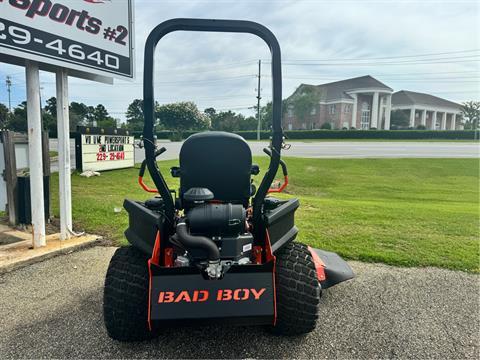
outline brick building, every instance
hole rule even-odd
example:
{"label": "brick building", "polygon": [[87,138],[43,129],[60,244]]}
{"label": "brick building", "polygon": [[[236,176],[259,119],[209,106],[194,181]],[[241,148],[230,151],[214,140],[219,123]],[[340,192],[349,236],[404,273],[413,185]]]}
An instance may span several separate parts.
{"label": "brick building", "polygon": [[459,121],[461,118],[461,105],[432,95],[423,93],[402,90],[392,94],[392,110],[400,110],[408,114],[410,120],[409,125],[410,128],[416,128],[421,125],[430,130],[455,130],[458,128],[463,128]]}
{"label": "brick building", "polygon": [[[372,77],[370,75],[319,85],[301,84],[287,100],[287,107],[283,120],[283,125],[286,130],[319,129],[324,123],[329,123],[332,129],[347,129],[351,128],[360,129],[390,129],[390,122],[391,102],[393,90],[389,87]],[[309,92],[314,95],[315,103],[307,114],[300,118],[296,115],[294,105],[295,99]]]}

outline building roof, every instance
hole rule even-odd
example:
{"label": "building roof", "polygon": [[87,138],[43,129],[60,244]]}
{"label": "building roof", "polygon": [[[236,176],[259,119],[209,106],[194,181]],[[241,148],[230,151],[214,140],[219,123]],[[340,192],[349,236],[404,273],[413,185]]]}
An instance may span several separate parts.
{"label": "building roof", "polygon": [[363,76],[334,82],[318,85],[301,84],[297,89],[292,96],[302,92],[306,89],[309,89],[317,93],[321,101],[330,101],[340,99],[354,99],[347,93],[359,89],[366,89],[370,88],[375,89],[382,89],[391,92],[394,90],[369,75]]}
{"label": "building roof", "polygon": [[428,94],[409,91],[405,90],[400,91],[396,92],[392,95],[392,106],[409,105],[426,105],[434,107],[441,107],[456,108],[460,109],[461,105],[451,101],[444,99]]}

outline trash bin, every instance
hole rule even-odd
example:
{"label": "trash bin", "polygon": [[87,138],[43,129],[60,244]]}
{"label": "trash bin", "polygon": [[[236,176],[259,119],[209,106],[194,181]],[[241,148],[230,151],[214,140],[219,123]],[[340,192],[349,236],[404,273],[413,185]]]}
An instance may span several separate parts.
{"label": "trash bin", "polygon": [[[32,219],[31,214],[31,204],[30,181],[30,176],[18,176],[17,179],[18,213],[17,219],[20,224],[31,224]],[[50,196],[49,192],[50,186],[50,176],[44,176],[44,206],[45,220],[48,221],[49,217],[49,213],[50,203],[49,205]]]}

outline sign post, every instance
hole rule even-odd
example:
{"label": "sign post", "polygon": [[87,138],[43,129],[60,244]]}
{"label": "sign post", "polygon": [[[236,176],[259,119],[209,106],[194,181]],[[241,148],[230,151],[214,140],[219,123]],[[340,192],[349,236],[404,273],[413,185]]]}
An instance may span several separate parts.
{"label": "sign post", "polygon": [[36,247],[46,246],[45,231],[44,197],[43,180],[42,138],[42,130],[40,104],[39,89],[39,68],[37,63],[32,61],[26,60],[27,105],[28,137],[30,180],[31,205],[32,219],[33,246]]}
{"label": "sign post", "polygon": [[72,231],[72,222],[70,162],[68,76],[92,80],[112,84],[114,78],[133,80],[135,76],[134,55],[134,27],[133,0],[104,1],[96,0],[0,0],[0,61],[26,67],[28,132],[29,142],[31,197],[33,236],[34,247],[45,246],[45,230],[43,186],[40,93],[39,69],[56,73],[59,168],[60,214],[61,240],[68,239]]}
{"label": "sign post", "polygon": [[57,103],[57,124],[59,171],[60,229],[60,239],[63,240],[70,238],[72,227],[71,187],[71,178],[70,171],[71,167],[70,160],[70,135],[68,88],[68,75],[66,69],[61,68],[57,70],[56,77]]}

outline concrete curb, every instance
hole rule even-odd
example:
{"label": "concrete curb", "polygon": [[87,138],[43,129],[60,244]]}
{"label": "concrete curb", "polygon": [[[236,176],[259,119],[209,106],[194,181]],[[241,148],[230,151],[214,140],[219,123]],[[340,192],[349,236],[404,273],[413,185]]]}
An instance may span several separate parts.
{"label": "concrete curb", "polygon": [[11,247],[4,249],[0,249],[0,275],[25,267],[29,265],[47,260],[60,255],[64,255],[98,245],[102,242],[103,238],[96,235],[86,235],[63,241],[58,240],[58,238],[47,240],[47,246],[43,248],[31,249],[31,242],[27,242],[23,241],[19,243],[17,247]]}

